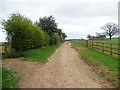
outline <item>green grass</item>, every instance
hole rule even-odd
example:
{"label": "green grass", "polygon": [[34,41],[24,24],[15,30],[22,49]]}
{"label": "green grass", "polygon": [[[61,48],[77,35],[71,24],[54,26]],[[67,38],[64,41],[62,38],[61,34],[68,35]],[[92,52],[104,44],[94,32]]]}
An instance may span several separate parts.
{"label": "green grass", "polygon": [[95,49],[88,48],[81,46],[79,41],[73,41],[72,44],[73,48],[75,48],[86,61],[87,63],[93,67],[92,69],[99,75],[105,78],[111,82],[113,82],[111,83],[117,86],[118,84],[118,57],[114,56],[112,56],[108,54],[98,51],[94,50]]}
{"label": "green grass", "polygon": [[[97,47],[97,45],[98,45],[98,48],[101,49],[101,50],[98,51],[103,51],[102,49],[103,49],[103,45],[104,45],[104,50],[111,51],[111,48],[110,48],[111,47],[110,44],[112,44],[112,51],[114,56],[118,56],[116,54],[113,53],[118,53],[119,52],[119,45],[118,45],[118,42],[120,40],[120,38],[112,38],[111,40],[110,39],[105,39],[105,40],[88,40],[88,45],[89,47],[92,47],[92,41],[94,45],[93,46],[96,46]],[[82,40],[80,43],[83,44],[83,46],[86,46],[87,43],[86,42],[85,40]],[[110,52],[106,52],[106,51],[103,52],[108,53],[110,54]],[[96,43],[97,41],[98,43]],[[103,44],[103,43],[105,43]],[[96,45],[96,44],[98,44]]]}
{"label": "green grass", "polygon": [[52,45],[40,48],[36,49],[34,49],[27,51],[23,52],[19,52],[9,53],[2,56],[3,59],[10,58],[19,58],[20,56],[20,59],[24,60],[28,61],[27,60],[31,61],[35,61],[43,63],[47,62],[47,60],[54,52],[61,44],[55,44],[57,45]]}
{"label": "green grass", "polygon": [[[112,48],[116,48],[117,49],[112,49],[113,52],[118,52],[119,47],[118,43],[120,43],[117,41],[120,41],[120,38],[112,38],[111,40],[107,39],[109,40],[102,40],[99,42],[104,42],[105,43],[104,46],[109,47],[110,47],[110,44],[112,44]],[[109,50],[109,48],[106,48],[106,50]]]}
{"label": "green grass", "polygon": [[[112,47],[118,49],[118,44],[119,42],[117,41],[120,41],[120,38],[113,38],[110,40],[111,39],[99,40],[94,40],[96,41],[105,43],[104,44],[104,46],[109,47],[110,47],[110,44],[112,44]],[[114,52],[118,52],[118,50],[113,49]],[[106,48],[106,50],[109,50],[109,48]],[[98,45],[102,45],[101,46],[103,45],[99,43]]]}
{"label": "green grass", "polygon": [[120,42],[120,38],[113,38],[110,40],[111,39],[100,40],[96,40],[99,41],[109,43],[118,43],[119,40]]}
{"label": "green grass", "polygon": [[24,56],[25,60],[29,60],[36,61],[44,63],[48,61],[47,60],[54,52],[59,46],[61,44],[56,44],[58,45],[54,45],[48,46],[43,48],[35,49],[28,51],[24,52]]}
{"label": "green grass", "polygon": [[2,67],[4,68],[1,68],[0,69],[2,69],[2,88],[18,88],[19,86],[18,85],[20,78],[20,76],[18,75],[19,74],[10,69],[6,68]]}
{"label": "green grass", "polygon": [[[42,48],[29,50],[30,51],[20,52],[16,52],[12,53],[4,54],[2,58],[4,59],[2,60],[9,58],[19,58],[21,60],[36,61],[42,63],[48,62],[47,61],[47,60],[55,51],[61,44],[57,44],[55,45],[47,46]],[[15,72],[11,70],[6,68],[0,68],[1,69],[2,69],[2,88],[16,88],[20,87],[18,85],[20,79],[19,75]]]}

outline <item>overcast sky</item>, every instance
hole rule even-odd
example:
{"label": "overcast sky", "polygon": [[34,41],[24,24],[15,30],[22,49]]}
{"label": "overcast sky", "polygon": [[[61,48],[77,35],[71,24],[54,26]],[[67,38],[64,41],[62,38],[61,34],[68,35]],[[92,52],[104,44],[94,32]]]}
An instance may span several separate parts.
{"label": "overcast sky", "polygon": [[[66,33],[68,37],[67,37],[68,39],[73,38],[77,39],[78,38],[86,38],[88,34],[95,35],[96,32],[102,32],[104,31],[99,28],[109,22],[113,22],[117,24],[118,22],[118,1],[120,0],[0,0],[0,19],[7,19],[8,17],[11,13],[15,13],[17,12],[22,14],[29,18],[34,22],[40,17],[48,16],[53,15],[55,18],[59,28],[60,28]],[[0,41],[4,41],[6,36],[4,32],[3,33],[1,28],[0,30]],[[1,24],[0,26],[1,27]]]}

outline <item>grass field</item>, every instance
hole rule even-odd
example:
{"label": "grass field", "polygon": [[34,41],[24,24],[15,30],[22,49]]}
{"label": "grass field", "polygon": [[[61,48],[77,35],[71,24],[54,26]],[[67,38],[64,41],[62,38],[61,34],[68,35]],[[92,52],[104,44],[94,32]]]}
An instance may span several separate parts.
{"label": "grass field", "polygon": [[115,43],[115,44],[119,42],[120,40],[120,38],[113,38],[110,40],[111,39],[100,40],[96,40],[96,41],[109,43]]}
{"label": "grass field", "polygon": [[18,85],[20,78],[21,77],[17,74],[19,73],[17,73],[12,70],[7,68],[0,68],[1,69],[2,69],[2,88],[18,88],[19,86]]}
{"label": "grass field", "polygon": [[100,40],[96,40],[94,41],[100,42],[104,42],[104,46],[109,47],[110,47],[110,44],[112,44],[112,47],[118,49],[119,48],[118,45],[119,43],[120,45],[119,40],[120,42],[120,38],[113,38],[110,40],[111,39]]}
{"label": "grass field", "polygon": [[[112,40],[107,39],[103,40],[88,40],[88,46],[90,47],[94,47],[95,49],[95,46],[97,50],[97,48],[101,49],[98,51],[103,51],[104,48],[105,53],[107,53],[112,54],[110,53],[111,51],[113,55],[116,55],[114,56],[118,55],[117,52],[118,54],[120,50],[119,45],[120,43],[117,41],[120,41],[120,38],[112,38]],[[80,45],[87,46],[87,41],[83,40],[79,43],[82,44]],[[112,47],[112,51],[111,49]],[[107,51],[106,52],[106,50],[107,50]],[[109,52],[108,52],[108,51],[109,51]]]}
{"label": "grass field", "polygon": [[5,54],[1,57],[4,59],[9,58],[19,58],[23,60],[34,61],[35,61],[43,63],[47,62],[47,60],[54,52],[61,44],[55,44],[57,45],[52,45],[44,47],[37,49],[33,49],[28,51],[22,52],[16,52]]}
{"label": "grass field", "polygon": [[119,47],[118,43],[119,45],[120,43],[119,44],[120,38],[112,38],[111,40],[107,39],[108,40],[103,40],[99,41],[102,42],[106,43],[105,46],[110,47],[110,44],[112,44],[112,47],[117,49],[118,50],[113,49],[114,52],[118,52]]}
{"label": "grass field", "polygon": [[105,78],[111,82],[115,85],[118,86],[118,57],[109,55],[110,54],[103,53],[99,51],[93,50],[95,49],[88,48],[81,46],[81,45],[80,41],[71,41],[73,48],[75,48],[84,59],[86,60],[87,64],[91,65],[93,70],[99,75]]}

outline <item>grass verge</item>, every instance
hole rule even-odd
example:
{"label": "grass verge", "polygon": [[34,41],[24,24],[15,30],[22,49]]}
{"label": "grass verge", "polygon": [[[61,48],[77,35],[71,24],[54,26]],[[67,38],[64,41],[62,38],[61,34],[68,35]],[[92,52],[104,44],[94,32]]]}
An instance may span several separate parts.
{"label": "grass verge", "polygon": [[2,88],[18,88],[19,86],[18,85],[20,78],[20,76],[18,75],[19,74],[10,69],[2,67],[2,68],[0,68],[1,69],[2,69]]}
{"label": "grass verge", "polygon": [[28,50],[30,51],[20,52],[16,52],[5,54],[1,57],[4,59],[9,58],[19,58],[26,61],[28,60],[31,61],[36,61],[42,63],[48,62],[47,61],[47,60],[55,51],[61,44],[55,44],[57,45],[52,45],[40,48],[36,49]]}
{"label": "grass verge", "polygon": [[115,57],[108,54],[103,53],[99,51],[93,50],[95,49],[87,48],[81,46],[79,41],[73,41],[71,42],[73,47],[74,48],[75,48],[86,61],[86,63],[92,66],[93,71],[94,71],[99,75],[105,78],[110,81],[110,82],[116,86],[118,86],[118,57]]}
{"label": "grass verge", "polygon": [[60,45],[61,44],[56,44],[58,45],[53,45],[41,48],[37,49],[30,50],[23,53],[24,55],[24,56],[23,60],[27,60],[36,61],[43,63],[47,62],[48,59],[55,51]]}

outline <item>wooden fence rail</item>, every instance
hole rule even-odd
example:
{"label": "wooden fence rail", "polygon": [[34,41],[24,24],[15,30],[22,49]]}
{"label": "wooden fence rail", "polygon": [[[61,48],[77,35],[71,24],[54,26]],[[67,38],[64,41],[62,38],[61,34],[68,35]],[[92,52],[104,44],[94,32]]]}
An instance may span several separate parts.
{"label": "wooden fence rail", "polygon": [[120,55],[120,48],[118,48],[120,45],[120,44],[116,43],[112,43],[102,42],[95,41],[85,40],[84,41],[80,41],[81,45],[85,45],[84,46],[98,50],[102,50],[100,51],[105,52],[112,54],[111,55],[115,54],[113,55]]}

